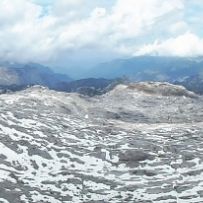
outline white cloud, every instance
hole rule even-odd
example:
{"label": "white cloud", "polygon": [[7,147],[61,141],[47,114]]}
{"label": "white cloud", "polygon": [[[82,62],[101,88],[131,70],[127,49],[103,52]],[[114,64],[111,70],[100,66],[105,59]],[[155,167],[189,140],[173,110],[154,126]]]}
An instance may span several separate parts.
{"label": "white cloud", "polygon": [[169,27],[169,30],[171,34],[177,34],[184,33],[190,30],[190,29],[187,23],[183,21],[179,21],[177,22],[176,22]]}
{"label": "white cloud", "polygon": [[4,25],[12,25],[19,22],[30,21],[31,21],[37,18],[39,15],[41,11],[41,7],[35,4],[30,3],[29,1],[21,0],[7,1],[9,0],[1,0],[0,3],[0,20],[1,26]]}
{"label": "white cloud", "polygon": [[[106,53],[129,55],[133,55],[138,49],[140,53],[151,53],[158,50],[159,53],[170,54],[170,50],[174,53],[190,52],[199,53],[199,38],[193,34],[188,33],[176,39],[176,34],[181,34],[187,30],[191,30],[188,24],[185,23],[184,19],[179,19],[180,13],[184,11],[185,7],[185,0],[144,0],[140,1],[130,0],[115,0],[111,7],[106,7],[106,4],[102,4],[105,0],[100,1],[78,0],[58,0],[49,6],[49,10],[44,11],[43,7],[31,0],[0,0],[0,59],[5,60],[32,61],[37,62],[59,62],[67,55],[67,60],[70,60],[72,53],[84,54],[85,57],[95,56],[96,52],[100,53],[106,51]],[[169,33],[174,37],[160,43],[152,43],[143,46],[143,42],[153,39],[154,32],[161,38],[167,38],[163,36],[164,32]],[[191,40],[186,47],[186,50],[182,50],[181,45],[185,48],[180,41]],[[172,19],[166,23],[164,20],[167,17]],[[177,46],[175,50],[170,44]],[[87,50],[88,55],[83,53]],[[157,30],[157,26],[162,27]]]}
{"label": "white cloud", "polygon": [[176,10],[182,9],[184,5],[182,0],[171,0],[170,3],[166,0],[144,0],[140,1],[128,0],[118,0],[117,4],[113,7],[113,12],[110,18],[114,27],[114,31],[115,39],[121,39],[121,40],[130,38],[134,38],[146,32],[146,30],[154,24],[155,24],[159,17],[160,17]]}
{"label": "white cloud", "polygon": [[118,52],[124,50],[119,47],[125,47],[125,40],[135,39],[145,33],[149,27],[156,23],[157,18],[169,13],[183,8],[182,0],[171,0],[170,5],[167,0],[145,0],[141,1],[127,0],[118,0],[110,12],[103,8],[95,8],[87,18],[71,23],[64,27],[64,28],[60,34],[59,39],[60,43],[69,46],[77,48],[81,48],[84,46],[102,46],[113,50]]}
{"label": "white cloud", "polygon": [[104,17],[106,14],[106,10],[107,9],[103,8],[96,7],[91,14],[92,19],[93,18],[97,18]]}
{"label": "white cloud", "polygon": [[85,0],[59,0],[55,1],[53,6],[52,15],[55,15],[59,17],[66,18],[66,19],[71,17],[72,21],[75,18],[80,16],[83,11],[84,6],[85,2]]}
{"label": "white cloud", "polygon": [[170,38],[162,42],[158,42],[156,41],[152,44],[148,44],[143,46],[135,55],[141,55],[150,54],[154,55],[181,56],[196,56],[203,55],[203,39],[200,38],[194,34],[189,32],[186,33],[175,38]]}

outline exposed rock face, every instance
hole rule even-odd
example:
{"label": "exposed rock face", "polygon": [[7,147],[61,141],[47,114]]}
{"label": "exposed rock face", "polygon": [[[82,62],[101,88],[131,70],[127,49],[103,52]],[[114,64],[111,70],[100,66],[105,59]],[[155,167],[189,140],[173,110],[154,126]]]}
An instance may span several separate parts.
{"label": "exposed rock face", "polygon": [[152,82],[139,82],[141,83],[134,84],[130,84],[128,87],[129,89],[141,91],[150,94],[155,94],[165,96],[182,96],[190,97],[194,97],[198,96],[194,94],[194,93],[187,90],[183,86],[179,86],[168,83]]}
{"label": "exposed rock face", "polygon": [[[159,92],[167,86],[178,90],[182,88],[165,84],[153,84],[147,83],[140,85],[119,85],[111,91],[103,95],[92,97],[83,96],[76,93],[65,93],[57,92],[38,86],[33,87],[20,92],[0,95],[0,202],[19,203],[39,203],[93,202],[97,203],[102,202],[114,203],[129,202],[150,202],[154,203],[167,202],[203,202],[203,196],[203,122],[203,97],[190,97],[190,92],[184,90],[184,94],[163,94]],[[153,93],[145,91],[146,85]],[[152,87],[161,89],[157,92]]]}

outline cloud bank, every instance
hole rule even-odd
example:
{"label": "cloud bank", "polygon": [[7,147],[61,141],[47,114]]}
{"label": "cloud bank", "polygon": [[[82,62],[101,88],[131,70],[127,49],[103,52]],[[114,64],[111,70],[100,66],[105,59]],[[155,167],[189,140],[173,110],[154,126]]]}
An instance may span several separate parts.
{"label": "cloud bank", "polygon": [[203,55],[203,34],[201,30],[203,2],[198,0],[144,0],[140,1],[130,0],[97,0],[93,1],[85,0],[47,0],[43,1],[35,0],[0,0],[0,56],[1,60],[24,62],[30,61],[54,64],[79,64],[79,60],[83,65],[83,61],[88,63],[114,57],[140,55],[147,54],[185,56],[192,56]]}
{"label": "cloud bank", "polygon": [[152,44],[143,45],[143,47],[135,54],[138,55],[143,55],[147,54],[152,55],[156,55],[175,56],[180,56],[184,57],[191,56],[201,56],[203,53],[203,39],[200,38],[194,34],[189,32],[174,38],[170,38],[162,42],[158,42],[156,41]]}

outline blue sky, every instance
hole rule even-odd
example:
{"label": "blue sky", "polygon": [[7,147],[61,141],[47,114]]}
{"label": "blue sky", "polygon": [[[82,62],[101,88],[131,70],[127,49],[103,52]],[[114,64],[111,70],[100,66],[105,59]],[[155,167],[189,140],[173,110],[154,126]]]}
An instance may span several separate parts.
{"label": "blue sky", "polygon": [[203,55],[203,0],[144,0],[140,1],[136,0],[11,0],[2,0],[0,3],[0,56],[2,60],[8,60],[22,62],[26,62],[30,61],[35,62],[42,63],[57,67],[70,68],[76,68],[80,67],[87,68],[93,66],[98,63],[118,58],[126,58],[141,55],[161,55],[193,57]]}

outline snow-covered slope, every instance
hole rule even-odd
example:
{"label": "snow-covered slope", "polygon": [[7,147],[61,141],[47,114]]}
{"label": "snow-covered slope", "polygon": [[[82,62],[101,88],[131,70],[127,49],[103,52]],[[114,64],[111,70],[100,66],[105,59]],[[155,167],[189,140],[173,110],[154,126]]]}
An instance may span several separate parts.
{"label": "snow-covered slope", "polygon": [[[129,202],[157,202],[162,203],[183,202],[203,202],[203,105],[203,99],[184,89],[184,94],[174,94],[173,88],[177,90],[182,88],[165,84],[153,84],[145,83],[144,86],[154,90],[153,93],[136,87],[136,85],[120,85],[104,95],[89,98],[75,93],[70,94],[56,92],[38,86],[19,92],[1,95],[0,96],[0,202],[21,203],[26,202],[31,203],[36,202],[57,203],[110,202],[114,203]],[[162,94],[163,88],[169,88],[172,93]],[[157,91],[157,86],[162,86],[161,90]]]}

